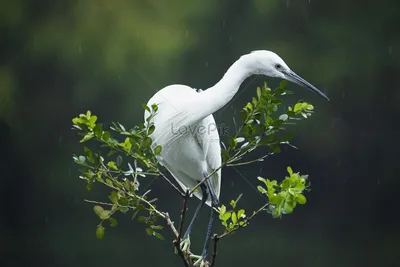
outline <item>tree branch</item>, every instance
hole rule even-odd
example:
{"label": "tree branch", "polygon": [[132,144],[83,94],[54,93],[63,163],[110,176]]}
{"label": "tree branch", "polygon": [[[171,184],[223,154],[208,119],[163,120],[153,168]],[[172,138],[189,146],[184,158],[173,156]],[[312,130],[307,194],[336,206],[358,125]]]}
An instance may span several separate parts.
{"label": "tree branch", "polygon": [[180,221],[179,229],[178,234],[177,240],[180,244],[182,234],[183,226],[185,217],[187,210],[187,203],[189,198],[189,194],[190,192],[191,191],[187,190],[185,195],[181,212]]}
{"label": "tree branch", "polygon": [[217,248],[219,239],[220,239],[218,235],[216,234],[214,234],[212,238],[214,242],[213,251],[212,259],[210,267],[214,267],[215,265],[215,263],[217,255]]}

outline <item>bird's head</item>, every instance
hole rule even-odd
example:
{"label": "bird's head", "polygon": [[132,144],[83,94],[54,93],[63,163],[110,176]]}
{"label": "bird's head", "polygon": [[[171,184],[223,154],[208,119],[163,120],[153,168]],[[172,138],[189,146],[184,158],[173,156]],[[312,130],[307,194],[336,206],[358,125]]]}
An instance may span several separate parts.
{"label": "bird's head", "polygon": [[310,90],[311,91],[319,95],[329,101],[328,97],[318,89],[291,70],[283,60],[276,54],[270,51],[264,50],[258,50],[252,52],[246,56],[248,60],[247,61],[248,66],[247,67],[251,68],[254,74],[260,74],[272,77],[276,77],[284,79],[295,83]]}

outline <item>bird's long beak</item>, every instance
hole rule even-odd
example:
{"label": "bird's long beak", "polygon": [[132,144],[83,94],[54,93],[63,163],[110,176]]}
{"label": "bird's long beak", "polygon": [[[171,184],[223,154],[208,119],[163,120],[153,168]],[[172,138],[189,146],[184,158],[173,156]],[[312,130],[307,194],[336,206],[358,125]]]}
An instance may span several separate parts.
{"label": "bird's long beak", "polygon": [[298,84],[301,86],[306,88],[315,93],[316,93],[325,99],[329,101],[331,100],[327,97],[327,96],[314,86],[308,82],[291,70],[284,72],[285,76],[287,76],[288,80],[289,80]]}

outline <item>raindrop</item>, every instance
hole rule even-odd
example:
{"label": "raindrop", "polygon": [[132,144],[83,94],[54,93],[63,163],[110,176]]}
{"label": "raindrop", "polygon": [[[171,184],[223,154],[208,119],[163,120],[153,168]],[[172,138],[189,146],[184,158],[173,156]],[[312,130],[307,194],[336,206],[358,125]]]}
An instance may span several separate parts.
{"label": "raindrop", "polygon": [[185,32],[186,37],[188,37],[189,33],[187,29]]}
{"label": "raindrop", "polygon": [[389,46],[388,49],[388,54],[391,55],[392,53],[392,46]]}

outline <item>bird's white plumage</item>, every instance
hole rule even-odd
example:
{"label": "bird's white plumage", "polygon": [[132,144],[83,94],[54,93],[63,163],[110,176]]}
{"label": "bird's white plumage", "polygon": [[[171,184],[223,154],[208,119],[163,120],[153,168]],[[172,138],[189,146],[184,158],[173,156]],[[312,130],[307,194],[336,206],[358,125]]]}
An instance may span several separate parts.
{"label": "bird's white plumage", "polygon": [[[153,141],[152,148],[161,144],[162,148],[161,156],[163,159],[162,163],[169,171],[184,190],[195,187],[197,183],[203,179],[205,172],[209,174],[221,165],[219,134],[212,114],[228,103],[237,92],[242,82],[252,74],[259,74],[286,79],[303,86],[329,100],[323,93],[292,71],[278,55],[270,51],[258,50],[242,56],[232,65],[218,83],[206,90],[199,92],[188,86],[176,84],[168,86],[160,90],[148,101],[147,105],[158,104],[158,113],[152,120],[155,126],[155,130],[151,136]],[[219,197],[221,184],[221,171],[219,170],[211,179],[212,185],[215,195]],[[199,191],[194,194],[201,199],[203,193]],[[145,111],[145,119],[150,115]],[[210,205],[209,198],[206,205]]]}
{"label": "bird's white plumage", "polygon": [[[157,114],[152,121],[156,127],[151,137],[153,141],[152,147],[160,145],[163,147],[161,153],[162,163],[172,175],[184,190],[193,188],[204,178],[203,174],[206,173],[210,174],[221,165],[221,152],[219,134],[212,114],[189,125],[182,123],[188,113],[193,106],[190,102],[191,99],[198,99],[201,93],[187,86],[181,85],[172,85],[164,88],[159,91],[148,101],[147,105],[158,104],[158,109]],[[221,171],[220,169],[210,178],[215,195],[219,198],[221,183]],[[193,194],[200,199],[202,198],[202,192],[199,190]],[[211,205],[210,197],[205,204]],[[149,116],[149,112],[145,112],[145,119]]]}

